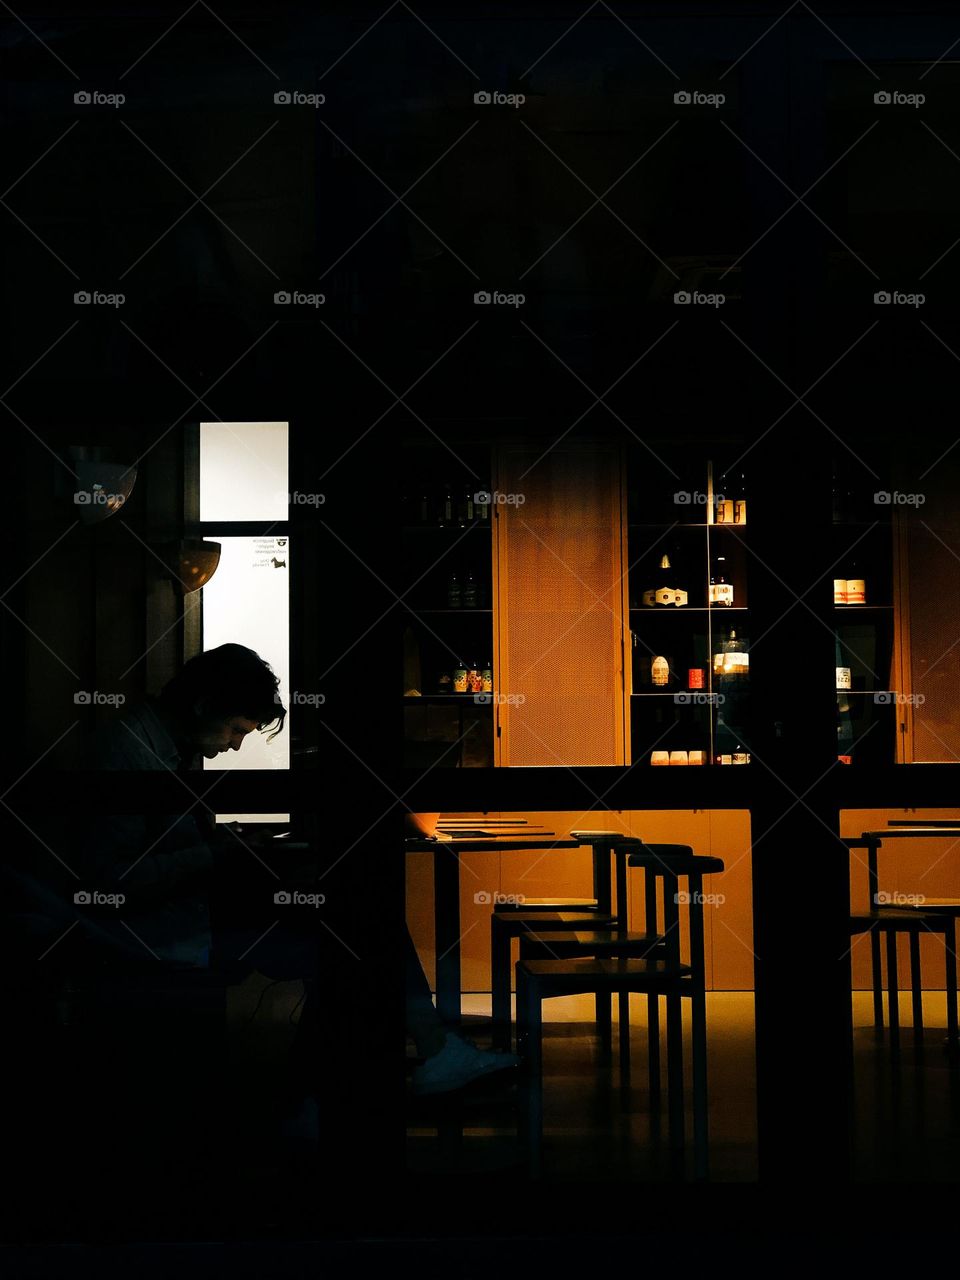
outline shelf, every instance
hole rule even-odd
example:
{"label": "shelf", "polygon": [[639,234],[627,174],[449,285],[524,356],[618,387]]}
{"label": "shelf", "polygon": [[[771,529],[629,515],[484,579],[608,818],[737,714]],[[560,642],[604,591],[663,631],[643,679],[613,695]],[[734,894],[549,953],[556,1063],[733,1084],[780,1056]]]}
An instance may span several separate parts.
{"label": "shelf", "polygon": [[840,613],[848,611],[855,612],[882,611],[892,611],[893,605],[857,604],[834,604],[833,607],[836,612]]}
{"label": "shelf", "polygon": [[676,705],[703,706],[710,706],[714,704],[709,702],[710,692],[705,689],[695,690],[677,689],[663,693],[642,692],[638,693],[631,693],[631,698],[668,698],[673,699],[680,695],[688,694],[692,695],[696,694],[703,695],[702,700],[696,702],[690,701]]}
{"label": "shelf", "polygon": [[879,518],[871,521],[833,521],[831,527],[836,530],[843,529],[870,529],[876,527],[883,528],[888,531],[892,522],[888,517],[887,519]]}
{"label": "shelf", "polygon": [[[403,695],[402,700],[405,705],[433,702],[440,703],[454,703],[458,702],[479,707],[493,705],[493,695],[465,693],[462,694]],[[477,703],[473,700],[478,697],[487,697],[490,701]]]}
{"label": "shelf", "polygon": [[490,531],[492,524],[492,519],[485,521],[475,521],[467,525],[452,524],[448,525],[433,524],[401,525],[402,532],[445,533],[450,532],[459,533],[477,530],[483,530]]}
{"label": "shelf", "polygon": [[468,608],[464,607],[458,608],[416,608],[410,605],[403,606],[410,612],[416,614],[441,614],[490,615],[494,611],[490,608]]}
{"label": "shelf", "polygon": [[748,606],[730,606],[718,605],[713,607],[699,606],[631,606],[630,613],[638,613],[653,616],[665,616],[695,613],[730,614],[741,612],[749,612]]}
{"label": "shelf", "polygon": [[630,522],[627,528],[650,530],[675,531],[681,529],[733,529],[738,531],[746,529],[746,522],[742,524],[736,524],[697,522],[679,522],[673,523],[642,523]]}

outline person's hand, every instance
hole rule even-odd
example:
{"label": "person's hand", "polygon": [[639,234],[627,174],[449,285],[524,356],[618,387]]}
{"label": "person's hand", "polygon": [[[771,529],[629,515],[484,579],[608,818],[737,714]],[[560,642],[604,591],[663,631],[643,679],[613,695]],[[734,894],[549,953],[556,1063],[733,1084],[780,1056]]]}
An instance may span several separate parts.
{"label": "person's hand", "polygon": [[222,842],[226,847],[243,845],[256,850],[261,850],[276,843],[272,839],[272,833],[268,830],[260,830],[256,825],[233,823],[222,824],[223,831]]}
{"label": "person's hand", "polygon": [[440,816],[439,813],[407,813],[404,818],[404,833],[406,838],[431,839],[435,837],[437,823]]}

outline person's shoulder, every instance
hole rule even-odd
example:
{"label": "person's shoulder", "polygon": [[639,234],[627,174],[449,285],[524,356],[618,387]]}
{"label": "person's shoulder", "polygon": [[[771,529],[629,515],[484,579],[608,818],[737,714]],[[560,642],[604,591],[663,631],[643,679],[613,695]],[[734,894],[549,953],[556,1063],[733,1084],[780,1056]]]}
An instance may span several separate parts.
{"label": "person's shoulder", "polygon": [[167,736],[161,729],[153,704],[149,700],[134,704],[112,719],[99,727],[94,736],[91,748],[91,767],[95,769],[122,769],[153,770],[173,766],[172,761],[165,759],[173,745],[160,739]]}

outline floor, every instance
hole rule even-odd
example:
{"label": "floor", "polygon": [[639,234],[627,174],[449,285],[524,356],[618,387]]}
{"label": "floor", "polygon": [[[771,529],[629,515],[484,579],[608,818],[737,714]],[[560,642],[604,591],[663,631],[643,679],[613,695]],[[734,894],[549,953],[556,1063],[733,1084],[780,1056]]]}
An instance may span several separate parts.
{"label": "floor", "polygon": [[[643,1002],[635,996],[631,1012],[633,1072],[628,1087],[622,1089],[615,1040],[613,1062],[603,1064],[593,1032],[591,996],[552,1000],[544,1041],[544,1176],[555,1181],[668,1181],[691,1174],[690,1159],[681,1173],[670,1163],[666,1137],[649,1111],[646,1070],[646,1022]],[[925,992],[922,1052],[918,1054],[912,1028],[902,1027],[899,1060],[891,1054],[885,1036],[874,1031],[871,993],[855,992],[853,999],[855,1083],[854,1124],[854,1175],[857,1181],[928,1182],[956,1180],[956,1148],[960,1135],[960,1074],[944,1050],[945,1002],[943,993]],[[524,1181],[527,1175],[516,1136],[516,1087],[488,1081],[470,1088],[460,1098],[409,1100],[407,1139],[407,1166],[412,1179],[489,1174]],[[707,998],[710,1105],[710,1179],[718,1183],[746,1183],[757,1179],[756,1088],[754,1049],[754,1005],[752,992],[713,992]],[[490,1009],[487,995],[464,996],[466,1030],[482,1047],[486,1042]],[[691,1123],[688,1061],[688,1142]]]}
{"label": "floor", "polygon": [[[665,1117],[661,1128],[648,1107],[645,998],[634,996],[631,1002],[631,1080],[621,1088],[615,1024],[614,1062],[603,1064],[593,1030],[593,997],[552,999],[544,1034],[544,1168],[549,1178],[592,1181],[671,1180],[678,1176],[669,1159]],[[470,1174],[499,1170],[522,1179],[526,1176],[515,1134],[516,1117],[515,1090],[488,1082],[472,1087],[461,1100],[413,1102],[408,1130],[408,1167],[411,1173],[427,1176],[444,1172]],[[757,1174],[755,1115],[754,1004],[752,992],[710,993],[707,1010],[710,1087],[711,1179],[730,1182],[755,1181]],[[483,1046],[490,1009],[489,996],[467,995],[463,1004],[468,1031]],[[689,1004],[684,1002],[685,1025],[689,1036]],[[687,1060],[687,1094],[689,1103],[691,1079]],[[687,1127],[692,1133],[692,1115],[688,1104]]]}
{"label": "floor", "polygon": [[[874,1028],[871,993],[857,992],[854,996],[855,1109],[854,1130],[855,1176],[863,1181],[928,1182],[955,1181],[960,1130],[960,1064],[944,1051],[946,1009],[944,992],[926,992],[923,997],[924,1033],[919,1045],[910,1026],[902,1027],[899,1060],[892,1056],[885,1041]],[[909,1020],[906,998],[900,1016]]]}

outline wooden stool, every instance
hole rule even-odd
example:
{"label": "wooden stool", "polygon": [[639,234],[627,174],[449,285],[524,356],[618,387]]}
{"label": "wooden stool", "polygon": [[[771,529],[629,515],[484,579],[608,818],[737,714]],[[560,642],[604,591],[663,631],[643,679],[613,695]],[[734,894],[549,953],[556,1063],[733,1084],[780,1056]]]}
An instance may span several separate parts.
{"label": "wooden stool", "polygon": [[[517,964],[518,1049],[526,1061],[520,1120],[520,1138],[525,1147],[531,1176],[540,1177],[542,1161],[542,1001],[554,997],[596,992],[608,1001],[614,993],[637,991],[668,996],[668,1006],[679,1003],[682,982],[690,977],[691,969],[664,958],[619,958],[610,959],[524,960]],[[676,1150],[683,1146],[683,1089],[682,1030],[679,1018],[668,1018],[668,1090],[671,1140]],[[695,1125],[698,1135],[705,1132],[705,1117],[697,1117],[695,1109]]]}
{"label": "wooden stool", "polygon": [[[689,846],[637,844],[635,849],[617,850],[618,903],[623,907],[618,927],[608,930],[583,930],[583,942],[578,945],[574,929],[568,939],[558,939],[572,959],[522,959],[517,968],[518,996],[518,1031],[520,1026],[521,986],[524,992],[523,1023],[540,1027],[539,1001],[550,996],[595,991],[599,1007],[617,993],[620,1009],[621,1061],[625,1069],[629,1067],[629,996],[634,991],[647,993],[649,1010],[651,1106],[659,1104],[659,997],[666,995],[669,1115],[672,1141],[683,1146],[682,997],[691,998],[695,1157],[696,1177],[706,1179],[708,1166],[705,986],[703,943],[703,876],[724,870],[720,858],[694,856]],[[539,1169],[540,1132],[541,1050],[536,1044],[529,1059],[531,1110],[526,1127],[533,1165]],[[626,927],[626,865],[644,868],[644,933],[631,935]],[[680,905],[688,908],[690,963],[682,963],[680,951]],[[658,931],[657,882],[663,881],[664,915],[663,934]],[[680,877],[689,885],[684,894],[679,891]],[[602,958],[582,958],[599,953]]]}
{"label": "wooden stool", "polygon": [[[491,917],[491,971],[493,1042],[496,1048],[510,1049],[511,1040],[511,951],[513,939],[527,935],[554,934],[617,924],[617,915],[596,911],[541,911],[494,912]],[[609,1046],[611,1038],[609,1001],[598,998],[597,1017],[605,1043]]]}
{"label": "wooden stool", "polygon": [[957,976],[954,915],[938,913],[935,905],[929,910],[925,902],[922,909],[883,907],[873,912],[850,916],[850,935],[870,933],[875,1027],[884,1027],[882,992],[881,951],[881,935],[886,934],[886,956],[890,1046],[895,1053],[899,1053],[899,996],[897,966],[897,940],[899,934],[905,933],[909,936],[911,986],[913,1021],[917,1049],[922,1047],[919,1036],[923,1026],[920,938],[924,933],[942,934],[946,955],[947,1045],[955,1050],[958,1042],[957,995]]}

